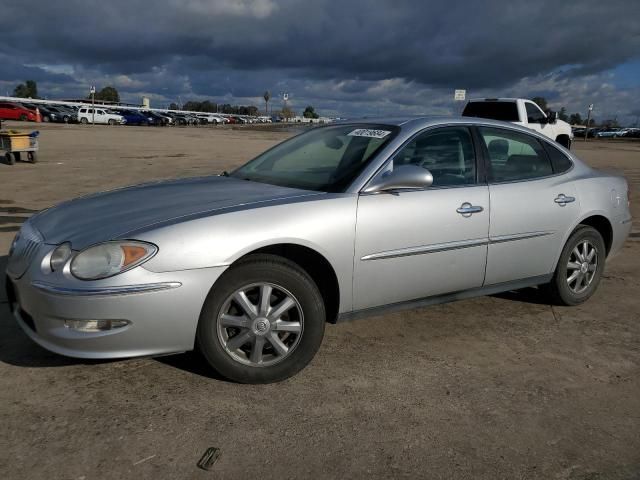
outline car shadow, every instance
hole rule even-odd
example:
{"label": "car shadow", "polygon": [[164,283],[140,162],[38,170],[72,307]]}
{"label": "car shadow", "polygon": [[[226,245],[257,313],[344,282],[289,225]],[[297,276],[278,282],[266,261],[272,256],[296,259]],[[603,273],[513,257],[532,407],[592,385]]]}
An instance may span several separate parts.
{"label": "car shadow", "polygon": [[517,302],[541,305],[549,305],[550,303],[547,295],[537,287],[530,287],[522,289],[509,291],[491,295],[491,297],[503,299]]}
{"label": "car shadow", "polygon": [[221,376],[209,366],[201,354],[195,351],[181,353],[157,357],[153,359],[165,365],[206,378],[228,382],[228,380]]}

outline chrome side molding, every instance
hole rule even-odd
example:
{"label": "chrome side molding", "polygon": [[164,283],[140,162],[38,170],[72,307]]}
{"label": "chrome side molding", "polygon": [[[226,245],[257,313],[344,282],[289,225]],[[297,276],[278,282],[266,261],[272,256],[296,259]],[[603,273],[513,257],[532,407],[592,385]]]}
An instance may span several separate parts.
{"label": "chrome side molding", "polygon": [[147,284],[106,287],[98,287],[76,288],[61,287],[43,282],[37,281],[33,281],[32,286],[46,293],[57,295],[80,296],[98,296],[121,295],[126,295],[177,288],[181,286],[182,282],[167,282]]}

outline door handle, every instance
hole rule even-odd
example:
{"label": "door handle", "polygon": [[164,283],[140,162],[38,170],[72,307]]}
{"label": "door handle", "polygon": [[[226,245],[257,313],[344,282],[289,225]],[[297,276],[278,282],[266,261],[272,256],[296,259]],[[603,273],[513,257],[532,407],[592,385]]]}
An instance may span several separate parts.
{"label": "door handle", "polygon": [[483,211],[483,207],[479,206],[475,206],[468,202],[465,202],[455,211],[465,217],[470,217],[472,214],[481,212]]}
{"label": "door handle", "polygon": [[565,195],[561,193],[554,200],[555,203],[562,207],[566,205],[567,203],[571,203],[575,201],[575,198],[570,196],[565,196]]}

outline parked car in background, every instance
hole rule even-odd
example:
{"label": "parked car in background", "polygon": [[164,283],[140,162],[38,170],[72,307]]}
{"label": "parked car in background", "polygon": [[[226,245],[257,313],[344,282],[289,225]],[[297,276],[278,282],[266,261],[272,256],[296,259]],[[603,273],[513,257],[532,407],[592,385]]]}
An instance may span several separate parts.
{"label": "parked car in background", "polygon": [[120,115],[125,119],[127,125],[149,126],[154,120],[151,117],[136,110],[118,109],[110,109],[114,113]]}
{"label": "parked car in background", "polygon": [[204,119],[208,124],[211,124],[216,125],[224,123],[224,120],[220,116],[210,113],[202,113],[197,115],[200,119]]}
{"label": "parked car in background", "polygon": [[76,113],[63,107],[59,106],[55,106],[47,105],[46,107],[51,113],[55,114],[56,118],[54,121],[62,122],[65,123],[69,123],[74,121],[76,117]]}
{"label": "parked car in background", "polygon": [[596,133],[597,138],[618,138],[624,136],[628,131],[628,129],[616,128],[606,128]]}
{"label": "parked car in background", "polygon": [[7,120],[34,121],[36,121],[36,115],[34,110],[27,109],[24,106],[9,102],[0,102],[0,119]]}
{"label": "parked car in background", "polygon": [[312,360],[323,339],[325,323],[541,285],[554,304],[577,305],[586,302],[597,289],[608,258],[620,251],[631,229],[628,183],[621,177],[593,169],[546,136],[521,126],[484,119],[459,118],[409,118],[345,123],[311,129],[272,148],[230,174],[151,183],[84,197],[42,211],[25,221],[10,248],[7,264],[8,305],[25,333],[44,348],[68,356],[100,359],[170,354],[198,348],[210,365],[225,377],[242,383],[278,382],[296,373]]}
{"label": "parked car in background", "polygon": [[489,98],[470,100],[465,107],[462,116],[492,119],[514,123],[535,130],[569,149],[573,138],[571,127],[568,123],[557,119],[556,112],[550,112],[549,116],[541,110],[539,106],[531,100],[515,98]]}
{"label": "parked car in background", "polygon": [[100,124],[117,125],[126,123],[126,121],[122,115],[111,113],[106,109],[100,108],[81,107],[78,111],[78,121],[83,124],[93,123]]}
{"label": "parked car in background", "polygon": [[148,118],[150,125],[159,126],[167,126],[170,122],[170,117],[165,116],[157,112],[152,111],[140,111],[140,113]]}

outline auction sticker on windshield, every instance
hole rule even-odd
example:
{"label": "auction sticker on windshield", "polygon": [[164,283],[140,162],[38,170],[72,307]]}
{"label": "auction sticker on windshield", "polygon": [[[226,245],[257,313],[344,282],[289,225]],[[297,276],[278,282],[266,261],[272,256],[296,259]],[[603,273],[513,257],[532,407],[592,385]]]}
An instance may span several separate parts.
{"label": "auction sticker on windshield", "polygon": [[349,133],[348,136],[368,137],[373,138],[384,138],[392,132],[386,130],[368,129],[356,129]]}

